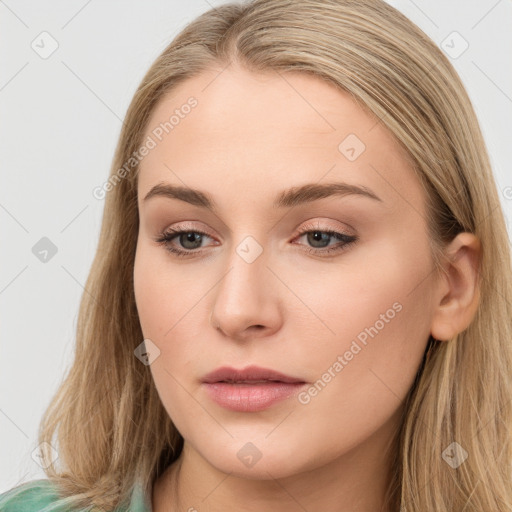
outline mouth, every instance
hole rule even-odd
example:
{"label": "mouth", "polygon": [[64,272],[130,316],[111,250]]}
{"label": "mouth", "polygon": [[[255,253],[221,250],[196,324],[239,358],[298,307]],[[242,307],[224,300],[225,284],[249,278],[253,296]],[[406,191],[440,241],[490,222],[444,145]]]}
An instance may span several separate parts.
{"label": "mouth", "polygon": [[226,367],[219,368],[204,377],[202,381],[203,386],[209,398],[222,407],[232,411],[243,412],[257,412],[268,408],[274,404],[291,397],[307,383],[302,379],[286,375],[272,370],[252,366],[242,370]]}

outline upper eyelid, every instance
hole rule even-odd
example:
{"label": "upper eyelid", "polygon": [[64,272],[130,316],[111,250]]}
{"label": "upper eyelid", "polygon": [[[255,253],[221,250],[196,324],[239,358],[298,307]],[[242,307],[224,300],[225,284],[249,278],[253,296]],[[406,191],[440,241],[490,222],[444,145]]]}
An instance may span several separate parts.
{"label": "upper eyelid", "polygon": [[[316,220],[311,220],[303,221],[294,228],[294,231],[300,231],[317,229],[323,231],[347,231],[342,227],[334,227],[323,224],[330,220],[332,223],[333,219],[323,220],[314,219]],[[176,223],[177,227],[169,227],[162,230],[162,232],[170,231],[174,230],[179,231],[200,231],[213,237],[209,232],[209,228],[197,227],[194,223],[199,221],[182,221]],[[349,231],[356,231],[353,227],[346,223],[342,223],[347,226]],[[341,221],[336,221],[334,222],[341,223]]]}

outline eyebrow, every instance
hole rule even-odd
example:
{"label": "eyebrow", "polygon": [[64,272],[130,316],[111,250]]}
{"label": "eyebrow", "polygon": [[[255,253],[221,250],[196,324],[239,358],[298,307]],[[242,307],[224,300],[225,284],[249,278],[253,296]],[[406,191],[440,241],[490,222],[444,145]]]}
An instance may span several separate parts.
{"label": "eyebrow", "polygon": [[[355,195],[372,199],[376,201],[383,202],[372,190],[364,186],[360,186],[341,182],[336,182],[324,184],[312,183],[295,187],[282,191],[276,198],[273,204],[273,208],[289,208],[314,201],[320,199],[335,196],[340,196]],[[208,193],[187,187],[177,186],[164,183],[159,183],[151,188],[144,198],[144,202],[154,197],[162,197],[181,200],[190,204],[208,209],[212,211],[217,211],[217,207],[215,201]]]}

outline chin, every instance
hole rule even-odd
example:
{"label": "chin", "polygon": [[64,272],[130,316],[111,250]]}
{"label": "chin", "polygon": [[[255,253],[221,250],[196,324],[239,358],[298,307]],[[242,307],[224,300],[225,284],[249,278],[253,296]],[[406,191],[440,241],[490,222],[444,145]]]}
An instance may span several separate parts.
{"label": "chin", "polygon": [[[289,446],[280,441],[276,437],[277,447],[268,442],[241,442],[235,439],[229,446],[222,447],[219,451],[212,453],[204,452],[203,457],[213,466],[222,472],[238,478],[258,480],[271,480],[277,478],[285,478],[312,468],[306,467],[308,460],[301,460],[296,456],[289,456],[295,451],[291,442]],[[305,455],[302,450],[301,455]]]}

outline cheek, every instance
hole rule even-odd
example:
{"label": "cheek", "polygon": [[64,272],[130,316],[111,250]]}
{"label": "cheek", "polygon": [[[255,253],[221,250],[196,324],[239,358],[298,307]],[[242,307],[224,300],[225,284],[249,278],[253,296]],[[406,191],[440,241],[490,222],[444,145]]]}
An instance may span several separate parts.
{"label": "cheek", "polygon": [[149,366],[157,391],[168,414],[179,429],[187,429],[186,420],[190,417],[197,417],[199,410],[191,410],[195,402],[190,399],[190,383],[197,373],[198,351],[197,346],[201,341],[202,325],[198,319],[198,312],[201,308],[201,298],[205,292],[204,286],[199,285],[197,280],[189,279],[175,266],[170,265],[165,260],[166,254],[159,254],[163,249],[156,250],[142,245],[138,247],[134,264],[134,289],[137,309],[142,330],[145,339],[150,339],[159,349],[159,355]]}
{"label": "cheek", "polygon": [[196,304],[198,304],[205,293],[205,281],[194,277],[194,273],[188,274],[175,264],[169,264],[168,257],[163,248],[147,247],[140,243],[137,250],[134,266],[134,292],[141,325],[144,336],[154,340],[162,351],[167,340],[176,338],[176,334],[179,330],[191,325],[191,320],[197,325],[197,313],[192,314]]}
{"label": "cheek", "polygon": [[204,355],[209,345],[207,335],[209,327],[209,314],[207,294],[214,286],[218,278],[207,270],[201,275],[191,269],[185,270],[177,264],[169,262],[169,257],[163,248],[148,247],[141,245],[137,251],[134,266],[134,289],[139,318],[144,338],[150,339],[158,348],[160,352],[159,356],[150,366],[157,388],[166,387],[165,395],[171,396],[181,388],[170,374],[183,383],[183,375],[189,383],[195,378],[199,378],[205,362]]}
{"label": "cheek", "polygon": [[[414,375],[428,338],[431,313],[429,305],[429,280],[424,278],[429,275],[430,261],[428,246],[408,245],[396,241],[377,243],[349,256],[335,269],[324,275],[298,267],[289,277],[289,282],[297,282],[297,293],[314,314],[306,312],[306,322],[297,317],[293,321],[304,342],[301,359],[309,362],[308,366],[311,370],[308,376],[316,379],[333,365],[339,356],[344,356],[344,378],[336,380],[350,387],[355,385],[358,372],[375,368],[391,384],[396,384],[402,391]],[[314,351],[311,346],[306,340],[315,340]]]}
{"label": "cheek", "polygon": [[[356,444],[392,420],[411,387],[424,351],[429,332],[428,283],[422,281],[428,273],[428,253],[407,254],[402,247],[389,245],[377,251],[378,257],[367,256],[328,279],[322,279],[323,287],[310,288],[311,293],[307,300],[316,302],[317,311],[335,334],[322,328],[323,337],[318,336],[319,323],[315,323],[317,334],[314,347],[309,344],[296,356],[307,362],[308,380],[312,383],[298,399],[302,404],[300,419],[305,430],[315,429],[323,433],[314,440],[314,450],[317,454],[325,447],[322,439],[339,439],[339,444],[335,449],[346,450],[348,443]],[[313,329],[303,325],[301,339],[314,339]]]}

